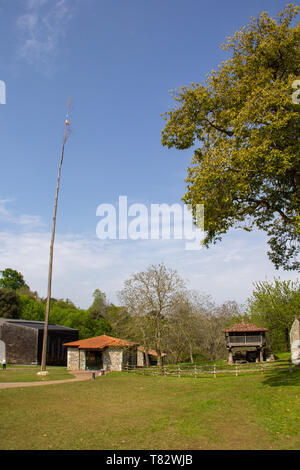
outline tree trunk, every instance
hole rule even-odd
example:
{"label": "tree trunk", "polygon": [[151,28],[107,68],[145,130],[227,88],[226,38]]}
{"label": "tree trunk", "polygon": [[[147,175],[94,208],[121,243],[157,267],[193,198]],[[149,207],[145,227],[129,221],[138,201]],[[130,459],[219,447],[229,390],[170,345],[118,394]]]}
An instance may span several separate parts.
{"label": "tree trunk", "polygon": [[285,335],[286,345],[287,351],[290,351],[290,344],[289,331],[287,327],[285,330]]}
{"label": "tree trunk", "polygon": [[150,362],[149,357],[148,350],[145,346],[145,359],[146,367],[150,367]]}
{"label": "tree trunk", "polygon": [[161,369],[163,365],[162,360],[161,352],[158,348],[157,353],[157,364],[160,369]]}
{"label": "tree trunk", "polygon": [[189,348],[190,358],[191,363],[194,363],[193,352],[192,344],[189,344]]}
{"label": "tree trunk", "polygon": [[140,330],[142,334],[143,338],[143,345],[145,352],[145,359],[146,367],[150,367],[150,363],[148,351],[148,341],[144,327],[140,325]]}

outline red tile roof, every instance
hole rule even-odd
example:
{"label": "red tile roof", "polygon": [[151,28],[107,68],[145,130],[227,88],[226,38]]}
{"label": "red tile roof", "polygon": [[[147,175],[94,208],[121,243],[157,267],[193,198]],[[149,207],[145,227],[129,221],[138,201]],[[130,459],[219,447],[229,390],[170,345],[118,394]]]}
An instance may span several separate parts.
{"label": "red tile roof", "polygon": [[64,343],[64,346],[73,347],[77,347],[80,349],[102,349],[106,347],[126,347],[133,346],[137,345],[137,343],[105,335],[95,337],[86,339],[67,343]]}
{"label": "red tile roof", "polygon": [[[151,349],[147,349],[148,355],[155,356],[157,356],[158,355],[156,351]],[[141,346],[140,345],[137,349],[142,352],[145,353],[145,348]],[[161,353],[162,358],[163,357],[167,355],[166,353]]]}
{"label": "red tile roof", "polygon": [[223,330],[223,332],[255,332],[268,331],[268,329],[266,328],[260,327],[250,323],[242,322],[243,323],[236,324],[231,327],[228,328]]}

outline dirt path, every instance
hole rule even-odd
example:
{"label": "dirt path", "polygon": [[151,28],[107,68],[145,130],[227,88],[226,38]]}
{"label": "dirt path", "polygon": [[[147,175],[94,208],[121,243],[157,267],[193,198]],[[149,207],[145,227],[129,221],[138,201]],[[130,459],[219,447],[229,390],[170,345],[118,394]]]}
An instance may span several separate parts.
{"label": "dirt path", "polygon": [[63,383],[67,383],[77,381],[81,381],[91,379],[92,375],[92,372],[86,371],[88,372],[82,371],[72,371],[71,374],[76,376],[75,377],[74,379],[52,380],[47,381],[27,382],[14,382],[0,383],[0,390],[3,389],[21,387],[37,386]]}

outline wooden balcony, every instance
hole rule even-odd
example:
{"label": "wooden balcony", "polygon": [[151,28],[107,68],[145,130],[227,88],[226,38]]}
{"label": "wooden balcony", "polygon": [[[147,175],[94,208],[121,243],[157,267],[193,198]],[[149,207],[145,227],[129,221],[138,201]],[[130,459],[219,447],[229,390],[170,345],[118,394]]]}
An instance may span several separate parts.
{"label": "wooden balcony", "polygon": [[229,347],[247,347],[245,346],[260,347],[265,346],[266,342],[265,337],[266,336],[258,334],[256,335],[243,334],[237,335],[231,334],[226,337],[226,346]]}

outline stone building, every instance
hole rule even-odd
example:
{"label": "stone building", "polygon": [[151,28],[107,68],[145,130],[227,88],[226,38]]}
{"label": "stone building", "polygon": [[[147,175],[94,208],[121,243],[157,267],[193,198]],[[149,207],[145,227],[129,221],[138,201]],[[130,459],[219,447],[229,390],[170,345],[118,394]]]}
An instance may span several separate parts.
{"label": "stone building", "polygon": [[[141,347],[140,345],[137,349],[137,366],[142,367],[146,366],[145,348]],[[147,351],[149,359],[149,364],[150,366],[157,365],[157,361],[158,355],[156,351],[151,349],[148,349]],[[162,363],[164,363],[165,362],[166,354],[162,352]]]}
{"label": "stone building", "polygon": [[[39,365],[41,362],[44,326],[44,322],[39,321],[23,320],[0,318],[0,350],[1,360],[5,358],[7,363],[14,364]],[[67,360],[66,351],[62,344],[67,341],[78,340],[78,330],[54,324],[48,324],[48,331],[47,350],[46,363],[49,365],[67,365]]]}
{"label": "stone building", "polygon": [[296,365],[300,365],[300,316],[299,316],[297,317],[296,317],[292,325],[290,332],[291,356],[292,362]]}
{"label": "stone building", "polygon": [[258,362],[262,362],[264,359],[266,343],[265,333],[269,330],[249,323],[244,322],[237,324],[222,331],[225,333],[226,346],[228,350],[228,363],[232,364],[232,363],[237,361]]}
{"label": "stone building", "polygon": [[[145,349],[136,343],[126,340],[105,335],[95,337],[63,344],[67,350],[67,366],[69,370],[96,370],[121,371],[124,367],[129,366],[143,367],[146,365],[145,354]],[[148,353],[150,365],[157,365],[157,351],[149,349]],[[164,361],[166,354],[162,353],[162,358]]]}
{"label": "stone building", "polygon": [[63,344],[67,349],[67,366],[69,370],[97,370],[120,371],[126,366],[137,366],[137,350],[138,344],[133,342],[105,335],[95,337],[67,343]]}

